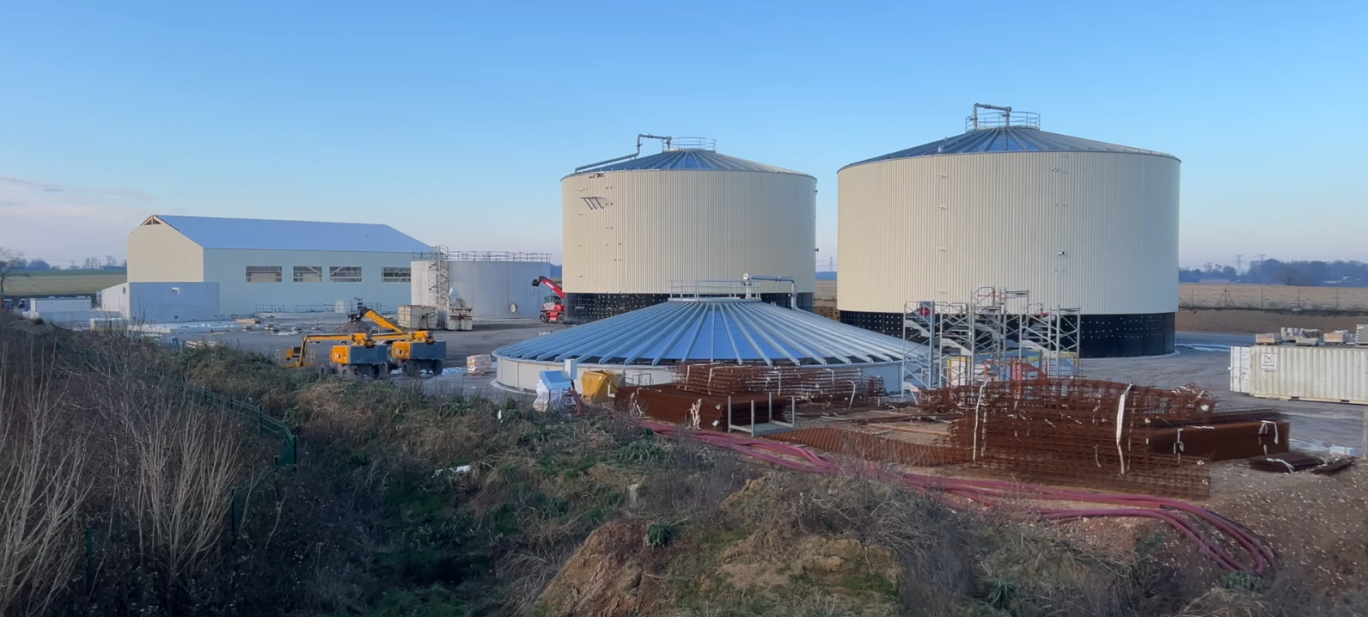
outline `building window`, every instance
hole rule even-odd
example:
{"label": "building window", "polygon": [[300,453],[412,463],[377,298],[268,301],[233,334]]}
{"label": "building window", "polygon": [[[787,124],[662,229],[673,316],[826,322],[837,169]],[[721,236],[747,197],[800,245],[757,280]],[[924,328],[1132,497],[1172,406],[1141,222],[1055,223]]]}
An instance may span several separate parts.
{"label": "building window", "polygon": [[280,283],[283,279],[283,268],[280,266],[246,266],[246,282],[251,283]]}
{"label": "building window", "polygon": [[322,282],[322,266],[293,266],[293,281],[296,283],[315,283]]}
{"label": "building window", "polygon": [[334,266],[330,267],[329,280],[336,283],[357,283],[362,282],[362,267],[344,267]]}
{"label": "building window", "polygon": [[411,267],[382,267],[382,282],[389,283],[407,283],[411,282]]}

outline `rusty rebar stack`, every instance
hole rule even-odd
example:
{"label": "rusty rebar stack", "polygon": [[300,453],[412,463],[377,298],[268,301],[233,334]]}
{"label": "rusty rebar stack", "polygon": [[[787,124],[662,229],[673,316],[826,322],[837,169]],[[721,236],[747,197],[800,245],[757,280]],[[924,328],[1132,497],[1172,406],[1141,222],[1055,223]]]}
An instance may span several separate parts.
{"label": "rusty rebar stack", "polygon": [[921,407],[933,413],[959,412],[963,417],[952,424],[941,445],[967,451],[971,460],[984,467],[1035,480],[1093,487],[1204,497],[1210,493],[1208,462],[1213,459],[1249,456],[1286,447],[1286,423],[1267,414],[1242,410],[1225,419],[1215,410],[1215,398],[1197,388],[1167,390],[1094,380],[1043,379],[1027,381],[997,382],[924,392]]}
{"label": "rusty rebar stack", "polygon": [[673,367],[674,385],[683,390],[716,395],[763,392],[782,397],[796,397],[800,400],[864,399],[885,394],[883,379],[865,375],[860,368],[852,367],[756,366],[714,363],[690,363]]}

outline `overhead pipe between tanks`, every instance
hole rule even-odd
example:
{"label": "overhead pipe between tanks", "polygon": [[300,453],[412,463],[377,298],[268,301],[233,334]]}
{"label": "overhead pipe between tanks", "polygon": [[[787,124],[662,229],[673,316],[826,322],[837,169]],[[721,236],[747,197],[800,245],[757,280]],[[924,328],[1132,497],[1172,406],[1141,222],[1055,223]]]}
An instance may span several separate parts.
{"label": "overhead pipe between tanks", "polygon": [[643,143],[642,139],[657,139],[662,141],[666,150],[669,150],[674,137],[666,136],[658,136],[650,134],[637,134],[636,152],[633,154],[594,163],[576,168],[573,173],[577,174],[581,172],[605,165],[627,160],[631,160],[639,157]]}
{"label": "overhead pipe between tanks", "polygon": [[797,301],[796,282],[793,277],[781,277],[762,275],[754,275],[747,273],[743,275],[743,281],[748,289],[748,293],[752,281],[783,282],[789,282],[791,287],[790,298],[790,308],[794,310],[798,310]]}

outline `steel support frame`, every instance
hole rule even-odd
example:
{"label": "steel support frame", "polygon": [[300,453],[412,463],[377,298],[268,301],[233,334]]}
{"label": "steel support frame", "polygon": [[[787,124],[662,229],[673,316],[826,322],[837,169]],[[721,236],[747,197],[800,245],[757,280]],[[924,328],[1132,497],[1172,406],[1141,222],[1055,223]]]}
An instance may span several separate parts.
{"label": "steel support frame", "polygon": [[[971,292],[969,302],[909,301],[904,304],[902,336],[904,343],[902,370],[902,391],[907,392],[941,387],[1014,379],[1012,364],[1032,366],[1027,355],[1037,352],[1041,359],[1033,374],[1051,377],[1072,377],[1079,374],[1080,310],[1071,308],[1044,309],[1043,304],[1030,302],[1030,291],[982,287]],[[956,358],[968,364],[963,383],[950,384],[951,361]]]}

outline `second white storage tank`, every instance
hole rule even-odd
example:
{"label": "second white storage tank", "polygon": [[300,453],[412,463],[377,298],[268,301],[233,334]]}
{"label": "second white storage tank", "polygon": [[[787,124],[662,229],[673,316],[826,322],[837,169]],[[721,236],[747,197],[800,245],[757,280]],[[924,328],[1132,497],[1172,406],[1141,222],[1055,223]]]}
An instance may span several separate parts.
{"label": "second white storage tank", "polygon": [[[722,280],[739,281],[746,273],[796,278],[799,307],[810,311],[815,286],[815,238],[816,180],[812,176],[717,153],[711,141],[661,137],[666,145],[661,153],[643,157],[634,155],[580,168],[562,180],[564,278],[568,315],[571,322],[585,323],[666,301],[674,281]],[[765,301],[787,305],[790,289],[788,283],[757,283]]]}

